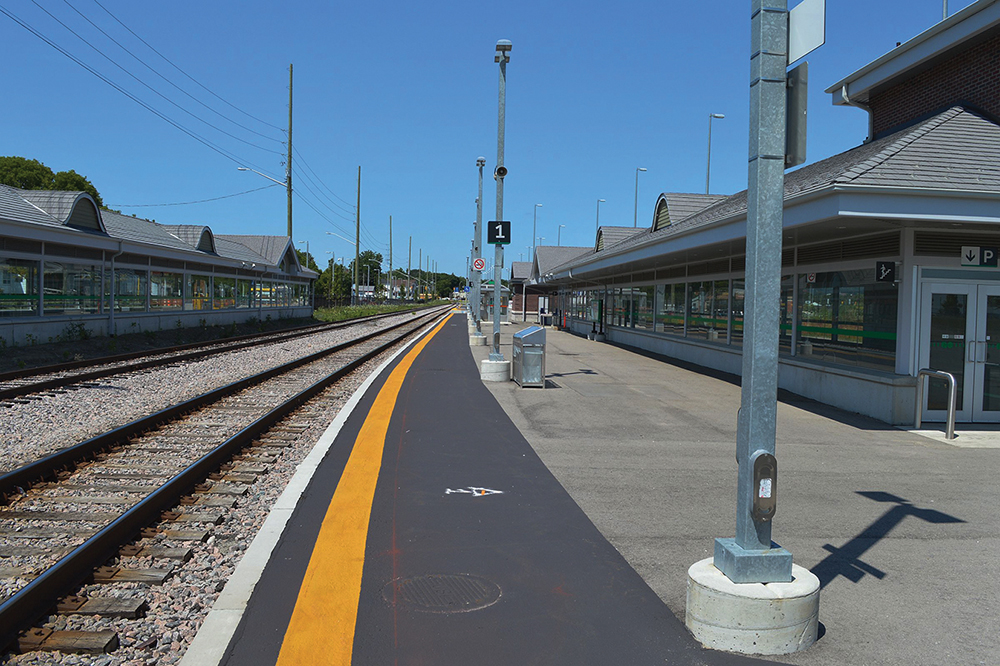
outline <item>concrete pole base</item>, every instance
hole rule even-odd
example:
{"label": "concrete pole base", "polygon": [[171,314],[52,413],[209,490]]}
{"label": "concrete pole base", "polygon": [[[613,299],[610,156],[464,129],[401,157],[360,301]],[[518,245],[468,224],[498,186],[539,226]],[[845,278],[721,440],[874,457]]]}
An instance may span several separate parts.
{"label": "concrete pole base", "polygon": [[476,335],[474,329],[470,336],[470,346],[487,346],[487,339],[485,335]]}
{"label": "concrete pole base", "polygon": [[481,362],[481,377],[482,381],[503,382],[510,380],[510,360],[498,361],[492,361],[487,359]]}
{"label": "concrete pole base", "polygon": [[601,333],[596,333],[594,336],[594,340],[597,342],[604,342],[606,338],[605,334]]}
{"label": "concrete pole base", "polygon": [[685,623],[696,639],[708,648],[748,654],[779,655],[805,650],[818,639],[819,579],[807,569],[792,564],[792,582],[768,583],[732,583],[714,564],[714,558],[707,558],[689,567]]}

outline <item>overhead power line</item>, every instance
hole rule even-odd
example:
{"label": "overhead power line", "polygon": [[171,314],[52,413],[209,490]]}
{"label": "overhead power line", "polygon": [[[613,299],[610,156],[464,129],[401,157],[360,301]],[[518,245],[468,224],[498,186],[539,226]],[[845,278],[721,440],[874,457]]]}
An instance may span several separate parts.
{"label": "overhead power line", "polygon": [[126,90],[67,51],[4,7],[0,4],[0,12],[56,50],[104,82],[139,105],[182,132],[217,153],[239,165],[250,165],[266,172],[265,168],[250,161],[239,157],[215,144],[209,140],[175,121]]}
{"label": "overhead power line", "polygon": [[155,89],[91,43],[35,0],[31,2],[51,18],[80,40],[131,78],[157,96],[198,121],[235,140],[255,148],[281,156],[283,153],[254,143],[239,137],[207,121],[181,106]]}
{"label": "overhead power line", "polygon": [[225,120],[250,133],[280,144],[284,141],[256,131],[234,120],[214,109],[192,95],[169,79],[154,68],[99,26],[68,0],[63,0],[64,3],[103,35],[166,83],[201,106]]}
{"label": "overhead power line", "polygon": [[142,207],[159,207],[176,206],[198,204],[226,199],[244,195],[262,190],[280,186],[276,184],[270,184],[261,187],[237,193],[206,199],[194,201],[151,204],[106,204],[107,207],[133,208]]}
{"label": "overhead power line", "polygon": [[137,34],[97,0],[93,0],[96,4],[124,28],[134,36],[141,42],[161,58],[194,83],[219,100],[242,114],[274,129],[285,132],[285,128],[278,127],[247,112],[234,105],[217,94],[195,79]]}

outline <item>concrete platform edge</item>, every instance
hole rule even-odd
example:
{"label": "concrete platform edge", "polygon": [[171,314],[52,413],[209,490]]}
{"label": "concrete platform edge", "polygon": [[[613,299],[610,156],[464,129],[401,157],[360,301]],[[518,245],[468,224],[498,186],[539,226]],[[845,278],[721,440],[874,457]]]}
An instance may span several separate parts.
{"label": "concrete platform edge", "polygon": [[385,369],[450,313],[445,313],[422,330],[419,334],[395,352],[370,374],[354,393],[321,436],[310,452],[301,462],[292,478],[273,506],[261,529],[251,543],[232,576],[220,594],[178,666],[216,666],[220,663],[239,624],[249,599],[269,560],[270,556],[297,504],[299,498],[309,484],[320,463],[326,455],[346,421],[371,386]]}

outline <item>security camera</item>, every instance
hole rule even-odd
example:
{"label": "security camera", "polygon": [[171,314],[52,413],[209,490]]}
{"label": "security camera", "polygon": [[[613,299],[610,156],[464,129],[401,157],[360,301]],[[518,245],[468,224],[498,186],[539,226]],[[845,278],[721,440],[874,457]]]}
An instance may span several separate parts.
{"label": "security camera", "polygon": [[503,179],[507,175],[508,171],[506,167],[502,166],[496,167],[494,175],[495,179],[500,178],[498,179]]}

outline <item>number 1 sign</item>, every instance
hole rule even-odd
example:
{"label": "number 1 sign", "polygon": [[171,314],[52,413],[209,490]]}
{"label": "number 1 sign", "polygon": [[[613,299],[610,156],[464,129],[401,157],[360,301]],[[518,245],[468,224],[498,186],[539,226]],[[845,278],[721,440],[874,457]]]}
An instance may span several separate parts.
{"label": "number 1 sign", "polygon": [[508,221],[490,221],[487,225],[487,243],[495,245],[504,245],[510,243],[510,227],[511,223]]}

